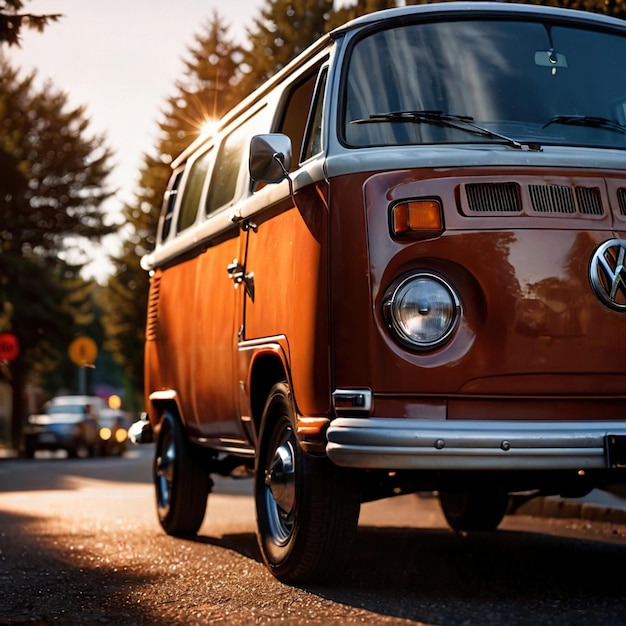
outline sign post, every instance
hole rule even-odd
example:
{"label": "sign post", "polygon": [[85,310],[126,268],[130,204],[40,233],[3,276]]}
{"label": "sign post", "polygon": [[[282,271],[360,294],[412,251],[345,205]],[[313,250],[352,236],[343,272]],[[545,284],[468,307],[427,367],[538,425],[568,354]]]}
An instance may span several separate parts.
{"label": "sign post", "polygon": [[93,368],[98,352],[96,343],[91,338],[84,336],[80,336],[71,342],[68,349],[68,353],[72,361],[79,366],[79,393],[86,396],[86,375],[85,368],[89,367]]}

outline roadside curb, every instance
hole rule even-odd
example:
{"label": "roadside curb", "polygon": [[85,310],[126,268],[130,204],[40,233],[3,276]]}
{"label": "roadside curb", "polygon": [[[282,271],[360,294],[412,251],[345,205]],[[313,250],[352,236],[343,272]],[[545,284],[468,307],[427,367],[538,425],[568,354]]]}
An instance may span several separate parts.
{"label": "roadside curb", "polygon": [[578,501],[556,497],[538,497],[521,505],[514,510],[514,514],[542,517],[563,518],[581,519],[591,521],[621,524],[626,524],[626,510],[615,506],[610,506],[588,502],[584,498]]}

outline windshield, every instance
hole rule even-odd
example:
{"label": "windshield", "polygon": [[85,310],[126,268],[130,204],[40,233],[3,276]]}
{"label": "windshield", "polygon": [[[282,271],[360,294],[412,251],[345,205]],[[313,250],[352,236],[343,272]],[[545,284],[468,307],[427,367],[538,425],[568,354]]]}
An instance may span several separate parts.
{"label": "windshield", "polygon": [[[456,143],[501,143],[514,147],[512,140],[527,145],[569,145],[626,149],[626,120],[626,38],[618,34],[549,22],[527,21],[477,20],[403,25],[372,33],[358,40],[351,51],[345,75],[343,141],[353,147],[392,145]],[[474,127],[461,123],[451,124],[441,116],[470,119]]]}
{"label": "windshield", "polygon": [[67,405],[51,405],[46,409],[46,413],[50,415],[55,414],[75,414],[82,415],[85,411],[84,405],[79,405],[69,404]]}

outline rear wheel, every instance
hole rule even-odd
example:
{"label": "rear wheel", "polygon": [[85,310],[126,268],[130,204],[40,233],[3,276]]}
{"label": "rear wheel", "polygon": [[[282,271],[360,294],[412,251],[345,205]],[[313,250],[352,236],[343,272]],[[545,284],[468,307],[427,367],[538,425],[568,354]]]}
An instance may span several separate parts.
{"label": "rear wheel", "polygon": [[273,386],[265,408],[260,435],[260,448],[257,458],[255,489],[258,541],[266,567],[280,580],[291,583],[326,579],[340,572],[348,561],[357,526],[360,508],[360,498],[351,473],[335,466],[327,459],[310,456],[301,449],[294,431],[294,413],[289,388],[284,382]]}
{"label": "rear wheel", "polygon": [[508,493],[495,490],[473,490],[475,491],[439,492],[439,499],[442,511],[450,527],[457,531],[491,531],[497,528],[506,513],[509,501]]}
{"label": "rear wheel", "polygon": [[200,451],[189,442],[179,419],[167,410],[162,417],[158,439],[156,445],[153,472],[159,521],[166,533],[173,535],[195,534],[201,526],[205,513],[207,500],[212,484],[210,477],[202,461]]}

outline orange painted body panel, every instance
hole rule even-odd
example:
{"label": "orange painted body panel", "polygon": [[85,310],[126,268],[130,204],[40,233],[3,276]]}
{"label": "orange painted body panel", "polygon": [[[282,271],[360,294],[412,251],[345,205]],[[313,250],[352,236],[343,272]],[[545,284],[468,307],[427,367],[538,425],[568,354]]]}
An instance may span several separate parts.
{"label": "orange painted body panel", "polygon": [[[243,292],[234,288],[227,271],[228,264],[238,257],[241,243],[239,237],[235,236],[216,244],[184,261],[174,264],[157,273],[159,291],[155,342],[148,340],[146,345],[147,383],[146,388],[151,392],[167,389],[175,391],[180,415],[190,432],[196,436],[232,438],[239,441],[242,437],[239,415],[236,375],[237,333],[241,318]],[[152,278],[152,290],[156,281]]]}
{"label": "orange painted body panel", "polygon": [[299,412],[303,415],[327,415],[330,409],[329,366],[328,288],[327,211],[324,200],[324,190],[313,186],[296,196],[297,207],[285,208],[270,218],[258,221],[256,231],[249,231],[246,264],[246,271],[254,273],[254,299],[247,297],[245,307],[245,341],[282,336],[286,339],[289,374]]}

